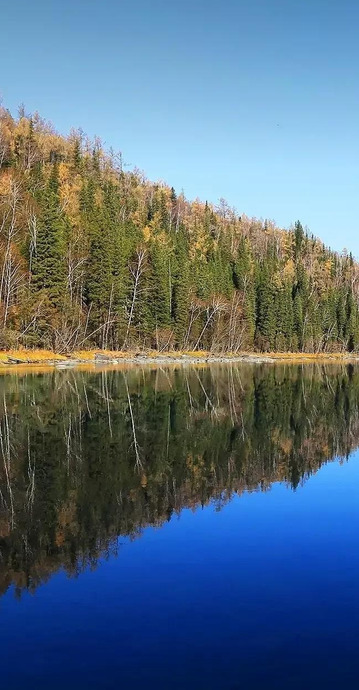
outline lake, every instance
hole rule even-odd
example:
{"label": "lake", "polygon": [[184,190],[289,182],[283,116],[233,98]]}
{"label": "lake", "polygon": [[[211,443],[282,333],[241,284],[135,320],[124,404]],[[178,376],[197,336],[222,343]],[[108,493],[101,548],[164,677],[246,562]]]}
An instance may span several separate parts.
{"label": "lake", "polygon": [[352,365],[304,365],[220,364],[209,366],[56,371],[45,373],[13,371],[0,375],[0,650],[2,687],[44,689],[151,688],[171,690],[194,688],[286,689],[357,688],[359,671],[357,633],[359,626],[359,368]]}

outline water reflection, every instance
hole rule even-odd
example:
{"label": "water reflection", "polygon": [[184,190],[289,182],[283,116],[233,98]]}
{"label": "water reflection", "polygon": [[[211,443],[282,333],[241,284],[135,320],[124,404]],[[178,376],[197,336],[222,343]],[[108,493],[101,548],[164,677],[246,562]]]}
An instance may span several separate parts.
{"label": "water reflection", "polygon": [[346,367],[217,365],[205,368],[163,369],[140,369],[94,373],[59,371],[48,374],[7,375],[0,378],[0,594],[13,584],[19,596],[24,588],[32,590],[62,567],[72,576],[89,565],[94,566],[100,556],[117,549],[119,535],[136,538],[147,525],[160,525],[185,507],[194,507],[214,502],[219,509],[236,493],[258,490],[265,491],[276,481],[286,482],[294,488],[328,461],[338,456],[344,459],[359,443],[359,371],[350,364]]}

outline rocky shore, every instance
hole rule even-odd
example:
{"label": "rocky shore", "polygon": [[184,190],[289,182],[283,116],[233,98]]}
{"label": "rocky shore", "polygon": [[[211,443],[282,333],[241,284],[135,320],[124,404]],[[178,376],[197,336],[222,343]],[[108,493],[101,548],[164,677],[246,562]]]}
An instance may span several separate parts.
{"label": "rocky shore", "polygon": [[262,363],[275,362],[275,359],[258,355],[241,355],[228,357],[224,356],[197,356],[180,355],[176,356],[172,355],[159,355],[154,357],[146,355],[124,356],[118,358],[111,355],[106,355],[102,354],[96,354],[92,360],[77,358],[69,359],[66,361],[56,361],[52,363],[57,367],[61,369],[78,366],[85,364],[91,364],[97,366],[109,365],[130,364],[138,365],[155,364],[161,366],[171,364],[194,365],[194,364],[229,363],[247,362],[252,363]]}
{"label": "rocky shore", "polygon": [[22,351],[17,354],[2,353],[0,360],[0,368],[28,366],[40,366],[53,367],[57,369],[66,369],[87,366],[99,368],[103,367],[129,364],[138,366],[151,365],[165,366],[174,364],[179,365],[214,364],[237,363],[263,364],[278,363],[345,363],[358,361],[358,355],[345,354],[339,353],[315,355],[311,353],[277,353],[273,356],[259,353],[246,353],[235,355],[216,355],[202,352],[197,354],[167,353],[160,354],[144,353],[106,353],[102,352],[68,355],[51,355],[51,353],[36,353]]}

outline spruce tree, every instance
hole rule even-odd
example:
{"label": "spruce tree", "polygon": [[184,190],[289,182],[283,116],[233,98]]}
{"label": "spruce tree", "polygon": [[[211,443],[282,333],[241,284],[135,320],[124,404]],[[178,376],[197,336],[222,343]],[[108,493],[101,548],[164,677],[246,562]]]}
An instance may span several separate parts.
{"label": "spruce tree", "polygon": [[268,260],[259,267],[257,283],[256,300],[257,313],[256,326],[256,346],[265,351],[273,350],[275,346],[276,324],[276,315],[275,294],[273,282],[273,274],[270,265],[270,261]]}
{"label": "spruce tree", "polygon": [[32,286],[37,291],[46,291],[48,297],[51,304],[56,307],[60,307],[63,302],[66,283],[66,269],[65,264],[66,238],[69,228],[69,223],[61,207],[59,194],[58,167],[55,163],[52,168],[49,180],[44,190],[38,193],[38,200],[40,208],[36,237],[36,244],[32,267]]}
{"label": "spruce tree", "polygon": [[189,260],[187,250],[187,242],[183,230],[180,230],[176,235],[175,241],[172,290],[172,297],[171,306],[177,345],[182,345],[188,323],[188,315],[190,303],[190,281]]}

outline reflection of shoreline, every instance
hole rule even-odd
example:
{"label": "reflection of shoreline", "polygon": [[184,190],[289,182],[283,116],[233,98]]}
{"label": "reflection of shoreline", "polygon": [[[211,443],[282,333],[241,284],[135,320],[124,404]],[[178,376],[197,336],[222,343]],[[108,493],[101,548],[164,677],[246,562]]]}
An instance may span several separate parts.
{"label": "reflection of shoreline", "polygon": [[100,556],[116,546],[118,537],[137,538],[146,527],[158,527],[185,508],[193,509],[213,503],[219,509],[235,495],[250,491],[266,491],[276,482],[286,483],[294,488],[335,458],[348,456],[359,444],[359,370],[354,367],[262,367],[221,365],[202,368],[138,368],[88,373],[77,371],[53,371],[51,376],[8,376],[0,380],[0,552],[0,593],[12,585],[32,590],[60,567],[75,575],[89,564],[93,567]]}

